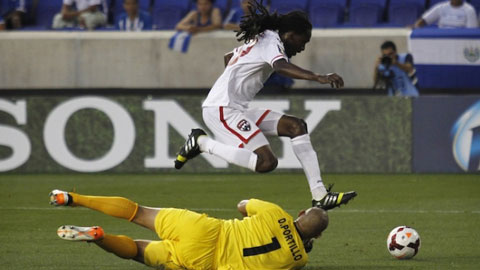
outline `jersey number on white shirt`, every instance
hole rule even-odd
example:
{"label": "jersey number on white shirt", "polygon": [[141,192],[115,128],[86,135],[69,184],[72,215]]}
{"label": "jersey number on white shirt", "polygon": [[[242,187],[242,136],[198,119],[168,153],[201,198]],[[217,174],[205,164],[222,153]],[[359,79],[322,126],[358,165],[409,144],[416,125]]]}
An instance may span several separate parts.
{"label": "jersey number on white shirt", "polygon": [[246,44],[246,46],[242,46],[241,48],[243,48],[241,52],[233,59],[230,61],[228,65],[230,66],[235,64],[238,60],[239,58],[244,56],[248,54],[255,45],[257,43],[257,39],[255,39]]}

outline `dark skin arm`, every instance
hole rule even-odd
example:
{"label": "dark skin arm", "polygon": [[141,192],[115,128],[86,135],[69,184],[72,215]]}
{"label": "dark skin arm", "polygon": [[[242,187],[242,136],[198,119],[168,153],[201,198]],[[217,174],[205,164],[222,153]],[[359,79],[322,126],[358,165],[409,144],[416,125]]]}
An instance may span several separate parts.
{"label": "dark skin arm", "polygon": [[335,73],[331,73],[324,75],[314,73],[308,70],[303,69],[293,64],[288,62],[284,59],[281,59],[274,62],[273,67],[276,72],[282,75],[295,79],[300,79],[314,81],[318,82],[322,84],[330,84],[332,88],[340,88],[344,86],[343,79],[339,75]]}
{"label": "dark skin arm", "polygon": [[227,66],[229,62],[233,55],[233,52],[229,53],[224,55],[224,61],[225,67]]}
{"label": "dark skin arm", "polygon": [[[281,59],[274,62],[273,67],[276,72],[282,75],[295,79],[301,79],[314,81],[318,82],[322,84],[330,84],[332,88],[340,88],[344,86],[343,79],[339,75],[335,73],[331,73],[324,75],[316,74],[308,70],[303,69],[295,65],[290,63],[283,59]],[[233,52],[224,55],[224,63],[226,67],[233,55]]]}
{"label": "dark skin arm", "polygon": [[426,24],[425,20],[422,18],[421,18],[417,20],[413,27],[415,28],[419,28],[425,26]]}

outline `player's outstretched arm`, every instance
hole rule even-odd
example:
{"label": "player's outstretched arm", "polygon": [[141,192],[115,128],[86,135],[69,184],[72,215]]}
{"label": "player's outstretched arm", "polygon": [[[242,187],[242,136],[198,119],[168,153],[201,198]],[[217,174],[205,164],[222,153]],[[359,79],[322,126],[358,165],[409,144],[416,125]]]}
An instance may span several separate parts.
{"label": "player's outstretched arm", "polygon": [[324,75],[314,73],[308,70],[306,70],[283,59],[281,59],[274,62],[273,67],[276,72],[282,75],[295,79],[300,79],[314,81],[318,82],[322,84],[329,84],[333,87],[340,88],[344,86],[344,83],[342,77],[335,73],[331,73]]}

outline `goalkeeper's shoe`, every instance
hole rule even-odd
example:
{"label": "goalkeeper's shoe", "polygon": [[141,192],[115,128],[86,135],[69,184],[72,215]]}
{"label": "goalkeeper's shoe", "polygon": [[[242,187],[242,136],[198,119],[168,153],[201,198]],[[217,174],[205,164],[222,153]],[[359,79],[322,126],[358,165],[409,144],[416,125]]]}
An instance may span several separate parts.
{"label": "goalkeeper's shoe", "polygon": [[341,205],[346,204],[352,199],[358,195],[355,191],[345,192],[332,192],[331,190],[333,186],[331,184],[327,190],[327,195],[320,200],[312,200],[312,207],[317,207],[321,208],[325,210],[329,210],[332,209],[336,207],[340,207]]}
{"label": "goalkeeper's shoe", "polygon": [[201,153],[200,148],[198,144],[198,139],[200,136],[204,136],[207,134],[201,129],[192,129],[186,141],[179,151],[176,160],[174,161],[176,170],[177,169],[181,169],[186,162],[191,159],[192,159],[197,156]]}
{"label": "goalkeeper's shoe", "polygon": [[49,195],[50,199],[50,203],[51,205],[60,206],[65,206],[71,203],[72,203],[71,198],[68,194],[68,192],[56,189],[54,190],[52,190]]}
{"label": "goalkeeper's shoe", "polygon": [[103,239],[104,235],[104,232],[102,228],[98,226],[86,227],[82,227],[71,225],[64,225],[59,227],[57,231],[57,235],[61,238],[65,240],[76,241],[95,241]]}

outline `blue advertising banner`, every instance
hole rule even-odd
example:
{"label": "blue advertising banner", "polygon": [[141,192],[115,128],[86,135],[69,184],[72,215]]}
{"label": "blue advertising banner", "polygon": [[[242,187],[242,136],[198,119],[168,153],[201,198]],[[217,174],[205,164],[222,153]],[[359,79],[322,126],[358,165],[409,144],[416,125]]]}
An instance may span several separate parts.
{"label": "blue advertising banner", "polygon": [[471,75],[480,73],[480,29],[449,29],[424,28],[413,30],[409,40],[409,51],[412,53],[414,60],[420,88],[478,88],[480,85],[480,77]]}
{"label": "blue advertising banner", "polygon": [[418,98],[413,101],[413,172],[480,172],[480,96],[450,97],[438,97]]}

